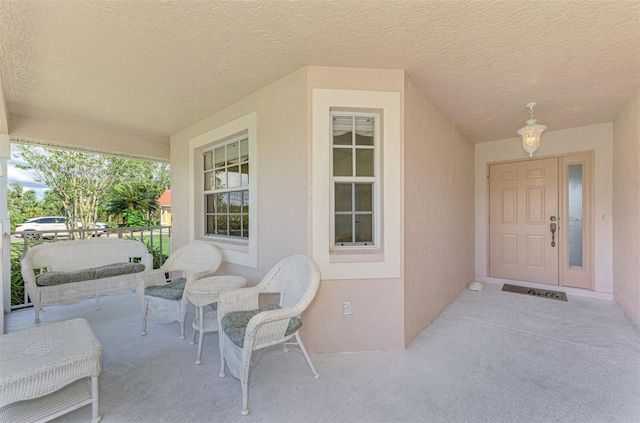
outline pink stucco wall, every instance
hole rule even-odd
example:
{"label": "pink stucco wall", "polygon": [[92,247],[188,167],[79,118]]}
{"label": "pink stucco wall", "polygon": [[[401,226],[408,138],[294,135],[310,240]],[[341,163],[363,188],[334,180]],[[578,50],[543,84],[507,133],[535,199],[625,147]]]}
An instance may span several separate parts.
{"label": "pink stucco wall", "polygon": [[405,346],[410,344],[456,297],[474,277],[474,146],[457,128],[418,88],[411,78],[405,80],[405,107],[404,200],[405,232],[404,264],[405,272],[404,304]]}
{"label": "pink stucco wall", "polygon": [[640,330],[640,150],[640,89],[633,96],[614,121],[613,152],[613,206],[611,212],[613,223],[613,296],[615,301],[638,330]]}
{"label": "pink stucco wall", "polygon": [[[312,163],[312,97],[314,89],[384,91],[400,93],[402,123],[405,107],[411,112],[401,133],[401,150],[405,131],[410,143],[401,156],[403,170],[402,218],[393,224],[407,239],[401,247],[406,253],[399,278],[383,278],[322,280],[318,295],[305,314],[303,334],[309,351],[322,352],[404,349],[448,305],[473,278],[474,255],[473,182],[473,146],[412,82],[406,82],[403,71],[307,67],[271,84],[171,137],[172,181],[174,224],[174,247],[189,243],[189,201],[194,194],[189,189],[189,140],[254,111],[257,115],[259,232],[257,269],[224,263],[220,273],[243,275],[255,284],[280,259],[291,254],[312,254],[312,166],[328,166],[328,163]],[[353,315],[344,316],[341,303],[347,300],[353,303]],[[411,231],[404,230],[404,219],[410,224]],[[411,92],[405,101],[405,91]]]}
{"label": "pink stucco wall", "polygon": [[[309,327],[313,327],[313,334],[309,330],[309,346],[313,351],[322,352],[375,350],[397,350],[403,348],[403,278],[385,279],[323,280],[317,297],[307,313]],[[403,92],[404,71],[316,67],[308,67],[308,108],[311,114],[312,90],[316,88],[327,89],[382,91]],[[344,300],[350,300],[353,305],[353,314],[345,316],[342,312],[342,305]],[[314,163],[313,166],[328,166],[328,163]],[[308,142],[311,147],[312,140],[310,130]]]}

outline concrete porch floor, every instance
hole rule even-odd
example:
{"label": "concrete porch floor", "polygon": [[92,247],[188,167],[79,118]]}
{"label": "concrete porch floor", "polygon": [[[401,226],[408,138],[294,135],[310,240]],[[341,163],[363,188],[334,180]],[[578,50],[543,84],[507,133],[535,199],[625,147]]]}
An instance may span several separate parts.
{"label": "concrete porch floor", "polygon": [[[217,334],[206,333],[202,365],[194,365],[197,347],[188,343],[191,331],[188,323],[187,340],[180,341],[178,324],[160,325],[150,322],[147,336],[140,336],[141,323],[135,294],[103,298],[101,310],[95,310],[93,299],[71,306],[47,306],[41,316],[43,324],[79,317],[87,319],[104,347],[100,380],[100,412],[105,423],[152,422],[504,422],[640,422],[640,338],[613,302],[570,295],[566,302],[501,292],[501,285],[486,283],[482,292],[464,291],[444,313],[404,351],[316,354],[311,357],[322,377],[314,379],[299,351],[284,353],[280,347],[272,347],[260,356],[251,372],[249,405],[251,412],[246,418],[240,415],[241,394],[239,381],[230,376],[220,378]],[[6,319],[6,333],[33,327],[34,311],[27,309],[11,313]],[[90,418],[90,407],[86,406],[59,418],[54,422],[87,422]],[[187,322],[194,317],[191,309]]]}

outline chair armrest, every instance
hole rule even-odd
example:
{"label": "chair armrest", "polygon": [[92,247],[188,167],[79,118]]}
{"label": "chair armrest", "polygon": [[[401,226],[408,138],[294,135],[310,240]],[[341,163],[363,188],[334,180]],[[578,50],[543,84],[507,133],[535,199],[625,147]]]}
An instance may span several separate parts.
{"label": "chair armrest", "polygon": [[261,312],[254,316],[249,322],[246,328],[244,346],[253,346],[253,348],[262,348],[282,341],[288,326],[290,318],[298,315],[294,308],[285,308]]}
{"label": "chair armrest", "polygon": [[145,271],[152,271],[153,269],[153,256],[151,253],[147,253],[147,254],[141,257],[141,263],[145,265]]}
{"label": "chair armrest", "polygon": [[36,277],[34,269],[30,261],[22,260],[21,263],[21,271],[27,292],[31,298],[35,298],[37,285],[36,282]]}

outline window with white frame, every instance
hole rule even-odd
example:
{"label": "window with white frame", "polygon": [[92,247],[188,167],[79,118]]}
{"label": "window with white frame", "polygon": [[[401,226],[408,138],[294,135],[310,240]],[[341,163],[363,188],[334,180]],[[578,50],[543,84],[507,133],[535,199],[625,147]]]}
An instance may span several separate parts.
{"label": "window with white frame", "polygon": [[376,203],[378,185],[378,132],[379,116],[375,114],[331,112],[332,152],[332,168],[331,172],[333,188],[332,203],[333,216],[332,223],[333,248],[350,247],[376,247],[377,222]]}
{"label": "window with white frame", "polygon": [[247,135],[230,141],[203,152],[203,174],[204,214],[205,218],[204,227],[204,235],[218,236],[241,240],[247,240],[249,236],[249,200],[250,196],[249,177],[249,141]]}
{"label": "window with white frame", "polygon": [[258,178],[257,135],[257,112],[251,112],[199,135],[189,140],[189,188],[191,192],[189,206],[189,235],[192,240],[196,239],[213,243],[220,248],[225,262],[257,268],[257,247],[259,235],[257,229],[257,182]]}
{"label": "window with white frame", "polygon": [[396,91],[368,91],[313,88],[312,93],[312,208],[311,213],[312,255],[320,267],[323,278],[331,280],[397,278],[401,276],[402,232],[402,169],[401,94]]}

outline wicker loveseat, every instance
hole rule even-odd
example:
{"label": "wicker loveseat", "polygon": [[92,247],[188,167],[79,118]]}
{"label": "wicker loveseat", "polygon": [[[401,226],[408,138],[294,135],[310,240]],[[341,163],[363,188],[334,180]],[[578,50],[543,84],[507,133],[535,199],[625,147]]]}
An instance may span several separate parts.
{"label": "wicker loveseat", "polygon": [[139,241],[124,239],[88,239],[90,240],[65,241],[42,244],[29,249],[21,261],[21,269],[27,292],[34,306],[36,323],[40,321],[39,314],[43,305],[59,305],[76,303],[91,297],[96,297],[96,308],[100,309],[100,295],[121,294],[134,291],[136,287],[136,273],[153,270],[153,259],[145,244]]}

